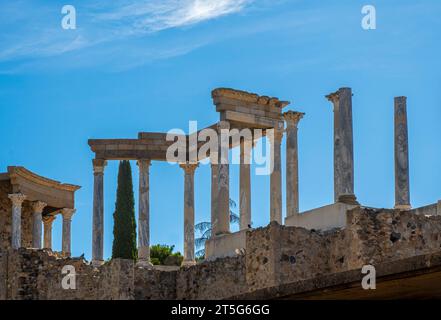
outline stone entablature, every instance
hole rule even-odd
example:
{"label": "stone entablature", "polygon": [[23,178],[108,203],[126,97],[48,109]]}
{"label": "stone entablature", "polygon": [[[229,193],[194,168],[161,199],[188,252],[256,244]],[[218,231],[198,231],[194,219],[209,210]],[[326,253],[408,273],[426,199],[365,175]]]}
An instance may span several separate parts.
{"label": "stone entablature", "polygon": [[58,181],[46,178],[36,174],[20,166],[8,166],[8,173],[3,175],[3,179],[9,179],[12,185],[12,193],[21,193],[26,195],[26,201],[41,201],[47,204],[42,214],[49,214],[57,211],[63,208],[74,208],[74,194],[80,187],[80,186],[69,184],[65,184]]}

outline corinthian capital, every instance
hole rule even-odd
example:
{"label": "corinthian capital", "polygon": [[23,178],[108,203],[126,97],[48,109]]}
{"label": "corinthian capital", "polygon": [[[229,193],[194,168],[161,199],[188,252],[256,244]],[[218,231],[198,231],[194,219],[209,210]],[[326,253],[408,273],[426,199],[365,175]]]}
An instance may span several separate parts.
{"label": "corinthian capital", "polygon": [[291,110],[284,113],[283,116],[286,122],[288,127],[292,127],[292,126],[296,127],[300,120],[304,117],[305,113],[295,111],[291,111]]}
{"label": "corinthian capital", "polygon": [[76,209],[68,208],[63,208],[61,211],[61,213],[63,217],[64,220],[71,220],[71,219],[73,215],[76,211]]}
{"label": "corinthian capital", "polygon": [[185,174],[194,174],[195,171],[199,164],[197,163],[192,163],[186,162],[188,163],[184,163],[180,164],[180,167],[184,170]]}
{"label": "corinthian capital", "polygon": [[12,202],[14,207],[15,206],[20,207],[25,199],[26,199],[26,196],[24,194],[18,193],[14,193],[16,194],[9,194],[8,197]]}
{"label": "corinthian capital", "polygon": [[45,202],[40,201],[36,201],[32,203],[32,208],[34,213],[36,213],[41,214],[43,210],[47,205]]}
{"label": "corinthian capital", "polygon": [[104,173],[104,169],[107,164],[107,161],[103,159],[94,159],[92,160],[93,166],[94,174],[102,174]]}

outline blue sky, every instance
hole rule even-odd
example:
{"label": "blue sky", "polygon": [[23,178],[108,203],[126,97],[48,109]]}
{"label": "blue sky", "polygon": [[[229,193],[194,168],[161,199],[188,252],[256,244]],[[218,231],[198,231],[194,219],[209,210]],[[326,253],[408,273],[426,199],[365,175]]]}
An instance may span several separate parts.
{"label": "blue sky", "polygon": [[[77,212],[73,220],[72,254],[90,257],[93,177],[91,161],[93,155],[87,144],[88,138],[136,138],[139,131],[167,131],[173,128],[188,130],[188,120],[197,120],[200,129],[219,120],[209,94],[214,87],[230,87],[278,97],[293,103],[287,108],[307,112],[299,127],[300,203],[302,211],[333,202],[332,106],[323,96],[347,85],[353,89],[355,172],[356,195],[363,205],[392,208],[394,201],[393,150],[393,97],[408,95],[412,205],[416,207],[441,200],[441,141],[440,137],[441,103],[441,18],[441,2],[437,0],[414,1],[400,0],[377,1],[235,0],[151,0],[85,1],[0,0],[0,169],[5,172],[7,165],[21,165],[41,175],[82,186],[76,197]],[[151,168],[151,243],[174,244],[181,251],[183,240],[183,170],[165,163],[154,162]],[[269,223],[269,177],[252,175],[252,218],[254,227]],[[114,209],[118,162],[110,162],[105,173],[105,256],[110,256],[112,239],[112,213]],[[207,221],[210,214],[210,166],[201,166],[195,173],[196,221]],[[361,8],[368,3],[377,8],[377,30],[361,29]],[[77,12],[77,30],[61,29],[61,7],[66,4],[74,5]],[[238,200],[238,167],[232,165],[230,190],[232,199]],[[61,219],[56,219],[53,248],[61,248]],[[135,189],[138,182],[137,167],[132,161]]]}

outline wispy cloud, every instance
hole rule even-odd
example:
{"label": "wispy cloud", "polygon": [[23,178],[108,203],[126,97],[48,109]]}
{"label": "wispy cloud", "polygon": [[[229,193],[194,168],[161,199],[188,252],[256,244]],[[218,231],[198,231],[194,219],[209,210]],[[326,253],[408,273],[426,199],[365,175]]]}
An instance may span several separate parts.
{"label": "wispy cloud", "polygon": [[[32,4],[28,1],[18,0],[9,4],[4,4],[0,16],[0,28],[10,32],[3,32],[0,36],[0,73],[2,68],[1,64],[13,62],[29,66],[29,61],[53,57],[58,57],[71,53],[119,42],[127,43],[131,38],[148,37],[152,34],[169,29],[189,26],[224,16],[240,12],[255,0],[119,0],[104,2],[94,0],[81,5],[75,5],[77,12],[77,30],[63,30],[60,25],[61,17],[61,7],[57,5],[38,5]],[[174,55],[184,54],[191,51],[192,46],[186,43],[185,48],[167,48],[165,52],[158,54],[159,58]],[[20,13],[14,21],[12,12]],[[12,69],[23,70],[14,65]],[[192,47],[199,47],[201,42]]]}
{"label": "wispy cloud", "polygon": [[135,33],[154,32],[160,31],[166,29],[189,25],[238,12],[245,8],[246,4],[251,4],[252,0],[154,0],[131,3],[134,1],[127,1],[130,3],[122,4],[107,12],[97,15],[97,19],[124,22],[131,31]]}

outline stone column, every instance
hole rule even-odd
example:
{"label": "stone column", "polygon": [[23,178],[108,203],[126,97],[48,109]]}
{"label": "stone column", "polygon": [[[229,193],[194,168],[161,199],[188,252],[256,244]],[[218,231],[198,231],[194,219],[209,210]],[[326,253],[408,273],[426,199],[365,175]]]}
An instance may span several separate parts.
{"label": "stone column", "polygon": [[218,192],[217,201],[218,205],[217,216],[217,224],[213,228],[213,232],[215,236],[222,235],[230,233],[230,213],[229,180],[229,142],[230,138],[229,131],[229,123],[225,121],[221,121],[218,125],[218,132],[220,136],[219,142],[218,160]]}
{"label": "stone column", "polygon": [[270,142],[272,146],[272,150],[271,159],[273,163],[273,170],[270,176],[270,222],[275,221],[282,225],[282,191],[281,168],[281,143],[283,136],[283,128],[275,128],[273,137],[270,137]]}
{"label": "stone column", "polygon": [[149,217],[150,212],[149,199],[149,168],[152,162],[148,159],[142,159],[137,162],[139,169],[139,202],[138,225],[138,264],[145,266],[152,266],[150,259],[150,240]]}
{"label": "stone column", "polygon": [[250,160],[252,140],[246,142],[243,138],[240,143],[240,203],[239,207],[240,217],[240,230],[243,230],[251,228],[251,198],[250,165]]}
{"label": "stone column", "polygon": [[32,237],[33,248],[41,249],[42,247],[42,214],[43,210],[47,205],[47,204],[41,201],[36,201],[32,203],[33,215],[33,239]]}
{"label": "stone column", "polygon": [[299,213],[299,187],[298,158],[298,124],[305,114],[300,112],[289,111],[283,114],[287,125],[286,128],[286,211],[287,217],[295,215]]}
{"label": "stone column", "polygon": [[94,181],[94,187],[93,210],[93,224],[92,247],[92,265],[98,265],[102,264],[104,260],[103,256],[104,234],[104,195],[103,190],[104,188],[103,183],[104,173],[104,169],[107,163],[104,159],[93,159]]}
{"label": "stone column", "polygon": [[20,193],[10,194],[8,196],[12,203],[12,214],[11,237],[11,245],[13,249],[17,249],[21,247],[21,218],[22,204],[26,197],[26,196]]}
{"label": "stone column", "polygon": [[407,112],[407,97],[396,97],[394,100],[394,119],[395,163],[395,209],[406,210],[411,209],[410,200],[409,173],[408,137]]}
{"label": "stone column", "polygon": [[194,174],[198,164],[187,163],[179,165],[184,169],[185,174],[184,191],[184,259],[182,263],[183,266],[190,266],[196,264],[195,259],[195,252],[194,229],[195,220],[194,207]]}
{"label": "stone column", "polygon": [[212,232],[211,237],[215,237],[215,232],[214,234],[213,230],[217,230],[218,218],[217,212],[218,210],[218,205],[217,201],[218,193],[218,172],[219,168],[217,163],[211,163],[211,220]]}
{"label": "stone column", "polygon": [[69,257],[70,257],[71,253],[71,221],[72,217],[76,210],[75,209],[67,208],[63,208],[61,212],[63,218],[62,231],[62,251],[64,256]]}
{"label": "stone column", "polygon": [[352,92],[350,88],[341,88],[336,92],[326,96],[327,99],[333,103],[334,109],[334,196],[335,202],[343,202],[349,204],[358,204],[354,192],[354,171],[353,138],[352,109]]}
{"label": "stone column", "polygon": [[52,249],[52,229],[53,223],[56,218],[56,216],[54,215],[47,215],[43,217],[44,230],[44,234],[43,247],[46,249]]}

